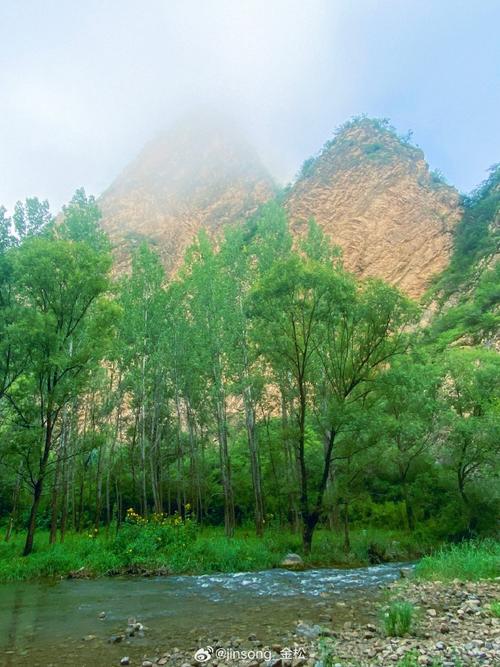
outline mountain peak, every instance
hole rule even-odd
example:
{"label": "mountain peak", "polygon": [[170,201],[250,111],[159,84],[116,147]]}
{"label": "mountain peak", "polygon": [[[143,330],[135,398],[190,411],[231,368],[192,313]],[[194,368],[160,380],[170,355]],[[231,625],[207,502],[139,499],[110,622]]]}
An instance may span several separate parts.
{"label": "mountain peak", "polygon": [[200,228],[205,227],[214,230],[225,224],[244,219],[253,213],[260,204],[272,196],[274,185],[272,179],[241,132],[224,118],[190,116],[149,142],[102,196],[100,202],[103,213],[103,225],[120,249],[119,254],[123,261],[129,249],[143,238],[157,246],[168,270],[176,266],[184,251]]}
{"label": "mountain peak", "polygon": [[421,149],[410,143],[410,137],[400,137],[387,121],[361,117],[344,124],[316,156],[305,161],[296,182],[287,196],[285,204],[296,233],[303,233],[307,220],[313,217],[334,242],[342,248],[346,267],[361,276],[376,276],[398,286],[411,296],[420,297],[433,277],[447,266],[452,247],[452,231],[460,217],[459,196],[455,189],[447,185],[439,175],[430,171]]}

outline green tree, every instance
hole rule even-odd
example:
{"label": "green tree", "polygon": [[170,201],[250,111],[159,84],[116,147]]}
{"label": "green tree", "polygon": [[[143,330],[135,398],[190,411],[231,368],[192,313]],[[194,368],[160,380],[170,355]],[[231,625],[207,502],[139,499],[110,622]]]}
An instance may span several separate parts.
{"label": "green tree", "polygon": [[95,252],[107,253],[111,250],[111,245],[108,237],[100,225],[102,215],[94,197],[86,194],[84,189],[80,188],[75,193],[69,204],[63,207],[63,218],[60,225],[56,228],[55,232],[57,236],[79,242],[83,242],[92,247]]}
{"label": "green tree", "polygon": [[124,314],[119,333],[120,344],[119,360],[122,370],[125,387],[131,396],[134,416],[134,431],[138,436],[140,455],[141,481],[141,501],[143,516],[148,515],[148,474],[156,512],[163,512],[161,448],[166,408],[165,357],[166,315],[165,311],[164,272],[158,256],[145,244],[141,244],[132,258],[132,274],[123,281],[120,301]]}
{"label": "green tree", "polygon": [[449,409],[449,421],[447,433],[443,443],[445,464],[454,472],[459,493],[469,516],[471,528],[474,520],[474,506],[469,491],[472,485],[480,482],[489,476],[498,478],[499,470],[498,463],[500,451],[500,361],[496,352],[471,348],[453,351],[447,355],[445,366],[445,375],[442,392],[443,398]]}
{"label": "green tree", "polygon": [[328,289],[329,297],[321,311],[321,325],[315,334],[314,343],[322,373],[321,389],[325,408],[322,420],[325,439],[323,470],[315,502],[307,517],[304,540],[306,548],[310,549],[313,532],[321,514],[324,493],[327,484],[335,441],[339,434],[348,427],[354,413],[365,406],[368,397],[375,390],[375,381],[381,372],[385,370],[395,357],[404,353],[408,345],[407,327],[415,318],[416,308],[395,289],[377,280],[369,280],[358,285],[352,277],[338,272],[335,289]]}
{"label": "green tree", "polygon": [[257,284],[252,296],[252,312],[257,321],[255,328],[255,340],[261,352],[267,360],[277,381],[287,379],[290,401],[294,414],[296,437],[295,455],[298,463],[300,479],[300,509],[304,527],[303,541],[305,550],[310,551],[312,534],[310,530],[309,481],[306,458],[306,427],[314,376],[316,345],[314,341],[314,332],[320,321],[320,315],[335,287],[332,275],[322,266],[298,255],[294,255],[289,258],[276,262]]}
{"label": "green tree", "polygon": [[221,258],[215,251],[207,235],[201,232],[197,241],[188,252],[185,273],[185,288],[189,297],[187,316],[195,326],[191,327],[193,351],[196,355],[200,378],[207,386],[208,398],[215,424],[219,449],[221,479],[224,497],[224,520],[226,536],[230,537],[234,534],[235,522],[235,507],[229,439],[228,402],[230,393],[231,373],[230,350],[234,349],[235,326],[233,321],[234,307],[233,294],[229,276],[221,270]]}
{"label": "green tree", "polygon": [[254,499],[254,515],[256,532],[259,536],[263,534],[265,516],[259,441],[257,423],[257,407],[262,387],[262,376],[256,362],[255,348],[251,343],[251,320],[246,306],[250,290],[257,277],[258,264],[254,260],[247,230],[243,226],[228,229],[220,253],[222,271],[226,279],[227,287],[226,314],[230,309],[230,315],[227,327],[232,327],[233,348],[228,350],[230,365],[230,370],[233,381],[232,391],[240,395],[242,399],[245,421]]}
{"label": "green tree", "polygon": [[408,528],[412,531],[415,527],[415,518],[410,485],[415,468],[419,461],[442,436],[441,406],[438,395],[441,379],[441,368],[436,364],[432,364],[427,360],[422,361],[415,355],[408,354],[400,357],[392,363],[390,369],[381,375],[378,390],[381,396],[380,405],[383,423],[382,428],[382,442],[387,448],[385,454],[390,466],[394,468],[404,503]]}
{"label": "green tree", "polygon": [[23,339],[27,360],[21,381],[10,386],[9,399],[22,423],[28,430],[22,453],[32,489],[32,500],[24,555],[32,551],[38,510],[56,436],[56,426],[64,407],[76,395],[84,390],[90,372],[103,356],[116,311],[105,295],[109,285],[107,275],[111,265],[109,253],[98,252],[87,242],[59,239],[46,235],[42,237],[28,236],[13,255],[13,278],[18,306],[16,326],[9,331],[12,338]]}
{"label": "green tree", "polygon": [[39,235],[52,227],[53,220],[48,203],[45,199],[42,203],[36,197],[26,199],[25,203],[17,202],[15,206],[12,221],[16,234],[17,240],[21,241],[26,238]]}

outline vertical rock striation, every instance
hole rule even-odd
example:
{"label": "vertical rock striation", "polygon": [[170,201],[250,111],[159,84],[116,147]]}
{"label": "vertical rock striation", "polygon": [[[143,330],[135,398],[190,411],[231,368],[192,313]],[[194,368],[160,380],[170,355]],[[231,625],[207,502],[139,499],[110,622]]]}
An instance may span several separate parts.
{"label": "vertical rock striation", "polygon": [[461,215],[458,192],[430,172],[422,151],[405,141],[383,122],[362,119],[347,123],[323,149],[317,158],[306,161],[297,180],[286,197],[285,205],[296,234],[304,233],[308,219],[314,217],[321,227],[342,249],[346,267],[361,276],[377,276],[399,287],[412,297],[421,297],[432,277],[447,267],[453,244],[453,230]]}

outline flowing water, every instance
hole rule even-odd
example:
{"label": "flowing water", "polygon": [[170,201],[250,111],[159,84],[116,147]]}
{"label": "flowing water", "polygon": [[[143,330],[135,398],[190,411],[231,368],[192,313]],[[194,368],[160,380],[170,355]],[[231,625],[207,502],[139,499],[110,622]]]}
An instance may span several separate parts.
{"label": "flowing water", "polygon": [[[364,621],[372,620],[366,604],[366,599],[380,594],[380,585],[398,578],[401,564],[385,564],[366,568],[309,570],[297,573],[279,569],[260,572],[196,576],[173,576],[161,578],[115,578],[91,580],[65,580],[54,582],[0,584],[0,665],[7,667],[22,665],[34,667],[63,667],[70,665],[81,667],[107,667],[118,665],[122,656],[130,656],[132,665],[140,664],[143,657],[156,655],[175,648],[195,650],[208,639],[225,641],[232,637],[246,639],[252,633],[265,643],[275,641],[294,629],[298,620],[336,627],[353,618]],[[134,617],[146,626],[144,637],[134,637],[118,644],[108,643],[110,637],[124,631],[129,617]],[[331,615],[333,621],[325,623],[325,614]],[[104,611],[105,619],[98,618]]]}

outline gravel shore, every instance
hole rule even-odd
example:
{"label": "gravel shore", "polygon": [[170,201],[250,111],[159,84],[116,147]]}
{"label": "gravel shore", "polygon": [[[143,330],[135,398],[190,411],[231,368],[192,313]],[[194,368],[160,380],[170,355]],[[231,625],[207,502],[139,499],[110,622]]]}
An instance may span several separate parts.
{"label": "gravel shore", "polygon": [[[500,598],[500,579],[476,582],[422,582],[405,579],[387,586],[383,602],[366,600],[382,617],[385,604],[398,600],[410,602],[415,606],[415,620],[410,633],[404,637],[388,637],[384,635],[382,621],[367,625],[347,621],[340,629],[334,625],[335,609],[325,609],[324,623],[312,626],[300,621],[272,645],[264,645],[255,634],[244,638],[234,637],[228,642],[221,642],[215,637],[199,638],[199,643],[188,652],[175,649],[146,658],[142,662],[142,667],[170,665],[178,667],[192,667],[202,664],[218,667],[246,666],[251,667],[377,667],[390,665],[448,667],[480,666],[493,667],[500,665],[500,619],[495,617],[489,605]],[[198,653],[198,661],[194,655],[201,649],[205,650],[205,655]],[[122,665],[131,664],[124,655]]]}

